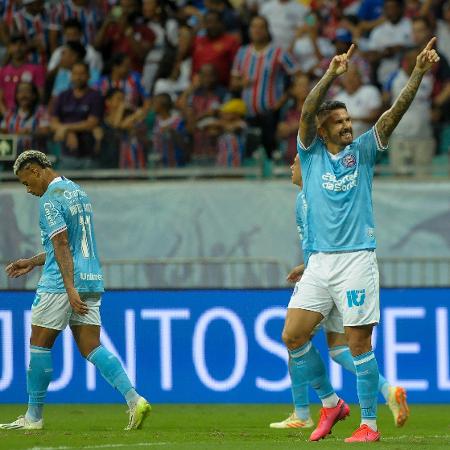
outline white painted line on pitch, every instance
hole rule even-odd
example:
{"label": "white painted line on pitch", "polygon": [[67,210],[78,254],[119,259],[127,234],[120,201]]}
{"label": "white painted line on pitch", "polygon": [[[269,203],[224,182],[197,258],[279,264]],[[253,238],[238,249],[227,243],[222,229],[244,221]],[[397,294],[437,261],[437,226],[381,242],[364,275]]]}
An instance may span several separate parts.
{"label": "white painted line on pitch", "polygon": [[169,442],[157,442],[153,443],[138,443],[116,444],[90,445],[76,446],[69,446],[47,447],[33,447],[27,450],[61,450],[84,449],[99,449],[118,448],[122,448],[145,447],[158,446],[169,445]]}
{"label": "white painted line on pitch", "polygon": [[381,436],[381,441],[390,440],[396,440],[415,439],[419,439],[423,440],[430,439],[450,439],[450,434],[447,434],[443,435],[429,435],[425,436],[407,435],[395,436],[385,437]]}

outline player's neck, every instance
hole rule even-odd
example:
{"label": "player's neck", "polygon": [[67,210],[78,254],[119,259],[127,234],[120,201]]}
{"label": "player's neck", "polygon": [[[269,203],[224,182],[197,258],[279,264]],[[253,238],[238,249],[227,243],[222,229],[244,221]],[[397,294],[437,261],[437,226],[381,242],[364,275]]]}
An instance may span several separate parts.
{"label": "player's neck", "polygon": [[48,187],[53,180],[60,176],[60,175],[51,169],[46,169],[46,170],[43,177],[43,182],[45,190],[45,192],[48,188]]}
{"label": "player's neck", "polygon": [[339,145],[327,142],[325,144],[329,153],[335,155],[341,152],[347,146],[343,145]]}

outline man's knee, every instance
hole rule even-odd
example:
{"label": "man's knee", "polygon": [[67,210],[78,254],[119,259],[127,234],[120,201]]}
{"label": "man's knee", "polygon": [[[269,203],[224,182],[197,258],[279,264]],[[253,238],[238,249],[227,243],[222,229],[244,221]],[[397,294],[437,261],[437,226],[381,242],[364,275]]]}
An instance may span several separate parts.
{"label": "man's knee", "polygon": [[362,354],[366,353],[372,350],[372,343],[371,341],[373,325],[367,325],[369,326],[357,327],[346,327],[346,336],[348,341],[348,345],[353,356],[358,356]]}
{"label": "man's knee", "polygon": [[284,329],[282,335],[282,339],[284,343],[289,350],[293,350],[307,343],[311,339],[311,334],[301,333],[295,332],[297,333],[292,333],[288,330]]}
{"label": "man's knee", "polygon": [[30,339],[30,345],[46,348],[52,348],[57,337],[60,332],[61,331],[33,325],[32,324],[32,329]]}

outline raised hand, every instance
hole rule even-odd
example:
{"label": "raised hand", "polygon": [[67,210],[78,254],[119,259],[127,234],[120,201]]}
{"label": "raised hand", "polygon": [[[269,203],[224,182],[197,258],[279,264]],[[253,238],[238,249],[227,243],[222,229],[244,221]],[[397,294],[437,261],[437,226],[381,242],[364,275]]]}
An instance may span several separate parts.
{"label": "raised hand", "polygon": [[338,76],[344,73],[348,70],[348,63],[356,48],[354,44],[352,44],[347,52],[340,55],[336,55],[331,61],[328,70],[333,76]]}
{"label": "raised hand", "polygon": [[439,55],[433,47],[436,41],[436,37],[433,37],[422,51],[417,57],[416,62],[416,68],[421,71],[425,72],[431,69],[434,64],[440,60]]}
{"label": "raised hand", "polygon": [[20,259],[18,260],[13,262],[8,265],[5,269],[6,272],[8,276],[12,278],[16,278],[26,274],[31,271],[34,267],[33,263],[28,259]]}

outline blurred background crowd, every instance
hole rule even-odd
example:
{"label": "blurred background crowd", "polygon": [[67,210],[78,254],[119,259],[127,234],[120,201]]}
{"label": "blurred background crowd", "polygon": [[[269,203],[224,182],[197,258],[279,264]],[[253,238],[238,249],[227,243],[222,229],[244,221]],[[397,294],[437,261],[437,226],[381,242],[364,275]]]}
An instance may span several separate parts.
{"label": "blurred background crowd", "polygon": [[[413,103],[392,136],[390,150],[380,161],[395,175],[432,175],[434,165],[448,164],[450,140],[450,0],[71,0],[2,0],[0,6],[0,133],[17,137],[17,152],[34,147],[53,155],[60,169],[69,170],[100,169],[140,169],[149,167],[214,166],[239,167],[251,163],[257,153],[278,166],[290,164],[296,152],[296,137],[302,104],[314,84],[323,74],[334,54],[347,51],[352,42],[358,45],[349,70],[331,89],[330,97],[345,102],[352,118],[355,137],[368,130],[399,94],[414,66],[416,57],[432,36],[436,36],[440,61],[424,79]],[[2,170],[10,170],[11,162],[2,162]]]}

